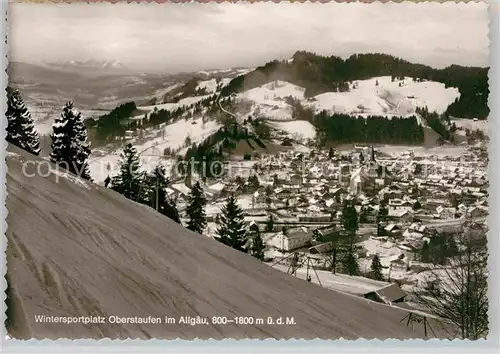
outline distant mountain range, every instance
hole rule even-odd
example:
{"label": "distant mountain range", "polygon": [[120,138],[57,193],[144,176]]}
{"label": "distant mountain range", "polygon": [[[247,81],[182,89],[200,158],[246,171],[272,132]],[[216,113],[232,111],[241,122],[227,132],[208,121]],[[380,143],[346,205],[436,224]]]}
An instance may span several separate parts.
{"label": "distant mountain range", "polygon": [[63,106],[66,101],[73,101],[76,107],[83,112],[86,117],[100,115],[126,102],[135,102],[139,105],[147,104],[153,97],[161,101],[173,85],[183,86],[195,77],[207,80],[218,78],[228,81],[238,75],[246,72],[248,69],[213,70],[209,71],[180,73],[146,73],[136,72],[126,67],[118,61],[103,61],[89,60],[87,61],[71,61],[60,63],[31,64],[11,61],[7,68],[9,85],[20,90],[30,111],[36,122],[38,130],[44,133],[49,131],[54,118],[59,115]]}
{"label": "distant mountain range", "polygon": [[117,61],[102,61],[90,59],[85,61],[76,60],[72,60],[60,63],[52,62],[47,64],[52,67],[75,68],[83,68],[106,69],[127,69],[121,62]]}

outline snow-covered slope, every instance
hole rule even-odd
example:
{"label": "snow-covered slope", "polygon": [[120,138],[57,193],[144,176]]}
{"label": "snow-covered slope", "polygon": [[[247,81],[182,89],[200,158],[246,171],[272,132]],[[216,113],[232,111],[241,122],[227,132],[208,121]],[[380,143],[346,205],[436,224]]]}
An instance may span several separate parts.
{"label": "snow-covered slope", "polygon": [[237,96],[239,100],[252,102],[253,104],[252,110],[247,115],[259,116],[274,120],[291,120],[292,114],[292,107],[283,99],[290,96],[299,100],[303,100],[305,89],[301,87],[294,85],[284,81],[274,81],[258,87],[244,92]]}
{"label": "snow-covered slope", "polygon": [[317,110],[325,110],[342,113],[353,114],[396,116],[406,116],[414,113],[416,107],[428,107],[429,111],[444,112],[453,101],[460,96],[458,89],[454,88],[445,88],[444,84],[429,81],[421,82],[414,82],[412,78],[407,77],[403,80],[396,80],[392,83],[390,75],[383,77],[377,77],[367,80],[354,81],[349,92],[334,92],[326,93],[315,96],[310,105]]}
{"label": "snow-covered slope", "polygon": [[[423,328],[419,324],[412,328],[401,322],[407,312],[323,288],[283,273],[209,238],[190,232],[152,209],[135,203],[108,189],[89,183],[90,190],[46,171],[48,164],[42,163],[37,175],[37,162],[43,161],[11,146],[7,158],[7,241],[7,275],[9,279],[9,333],[13,338],[31,339],[83,338],[142,339],[275,338],[334,339],[379,338],[423,338]],[[34,320],[37,315],[70,317],[99,316],[104,318],[103,323],[85,324],[45,323]],[[163,320],[167,316],[176,320],[175,324],[110,323],[110,316],[133,318],[159,317]],[[264,318],[264,323],[241,325],[230,323],[224,325],[210,324],[213,316]],[[181,316],[208,317],[208,325],[179,324]],[[293,317],[295,325],[267,325],[268,318]]]}
{"label": "snow-covered slope", "polygon": [[295,140],[301,140],[314,139],[316,136],[316,130],[314,126],[308,121],[297,120],[295,121],[287,121],[279,122],[277,121],[269,122],[269,125],[273,128],[287,133],[293,138],[298,138]]}
{"label": "snow-covered slope", "polygon": [[202,81],[200,81],[197,86],[196,89],[204,89],[208,92],[206,93],[213,93],[216,91],[217,87],[217,81],[215,78],[211,78],[213,79]]}
{"label": "snow-covered slope", "polygon": [[464,129],[462,130],[468,129],[472,131],[478,130],[482,131],[486,134],[488,134],[488,121],[486,120],[478,120],[476,121],[468,119],[453,119],[452,122],[453,123],[458,127],[456,128]]}
{"label": "snow-covered slope", "polygon": [[274,120],[292,120],[292,108],[283,98],[290,96],[300,101],[304,106],[308,106],[316,111],[326,110],[333,113],[340,113],[362,115],[380,115],[389,117],[398,116],[406,116],[414,114],[416,107],[428,107],[429,111],[444,112],[449,105],[460,95],[457,88],[445,88],[444,84],[429,81],[419,82],[414,82],[412,78],[392,81],[390,76],[372,78],[367,80],[358,80],[350,83],[350,92],[327,92],[310,98],[304,99],[304,88],[282,81],[274,81],[242,93],[237,96],[240,100],[252,102],[253,106],[248,115],[259,115]]}
{"label": "snow-covered slope", "polygon": [[[164,157],[164,150],[168,148],[174,151],[181,149],[185,147],[186,138],[189,138],[193,144],[198,144],[217,131],[222,126],[214,120],[203,122],[202,116],[190,119],[181,119],[160,129],[156,134],[158,137],[149,139],[142,143],[132,143],[139,153],[142,167],[147,171],[151,171],[159,162],[163,164],[167,167],[171,166],[172,161]],[[119,169],[119,165],[121,150],[104,152],[102,157],[96,153],[90,160],[89,167],[90,165],[91,175],[96,182],[102,183],[106,176],[114,174]]]}
{"label": "snow-covered slope", "polygon": [[212,95],[201,95],[203,96],[199,96],[187,97],[180,100],[176,103],[167,103],[155,105],[146,106],[142,106],[138,107],[139,110],[143,110],[149,112],[155,109],[155,108],[159,110],[161,109],[170,110],[174,110],[178,108],[178,107],[187,106],[194,104],[207,98],[211,96]]}

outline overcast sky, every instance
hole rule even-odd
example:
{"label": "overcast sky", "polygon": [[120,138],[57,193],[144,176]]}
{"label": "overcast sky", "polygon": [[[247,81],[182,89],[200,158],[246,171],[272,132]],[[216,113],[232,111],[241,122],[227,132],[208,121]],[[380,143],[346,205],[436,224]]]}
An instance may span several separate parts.
{"label": "overcast sky", "polygon": [[21,3],[9,5],[9,34],[10,60],[30,63],[93,59],[100,60],[117,60],[130,68],[149,69],[156,68],[168,71],[191,70],[260,65],[272,59],[287,59],[297,50],[302,49],[328,55],[348,56],[354,53],[381,52],[395,55],[411,61],[442,68],[451,64],[488,66],[488,15],[487,4],[481,3],[457,4],[453,3],[395,4],[352,4],[337,3],[275,4],[271,2],[250,4],[196,4],[51,4]]}

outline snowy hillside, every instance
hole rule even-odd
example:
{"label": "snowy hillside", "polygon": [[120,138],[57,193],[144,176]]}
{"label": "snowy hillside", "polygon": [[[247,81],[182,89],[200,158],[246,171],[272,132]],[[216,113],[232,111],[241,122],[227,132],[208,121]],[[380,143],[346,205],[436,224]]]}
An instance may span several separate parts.
{"label": "snowy hillside", "polygon": [[[7,328],[11,337],[22,339],[93,338],[129,339],[260,338],[288,339],[339,338],[349,339],[364,338],[424,338],[423,327],[417,325],[413,328],[400,321],[408,312],[367,300],[320,287],[276,270],[257,260],[211,239],[191,232],[150,208],[133,202],[110,190],[91,183],[88,189],[69,180],[35,167],[42,160],[11,146],[7,161],[7,239],[9,324]],[[239,324],[213,325],[212,316],[250,316],[260,318],[294,317],[295,325]],[[81,323],[42,323],[34,318],[44,314],[50,316],[79,317],[102,316],[106,321],[90,325]],[[112,323],[111,316],[146,319],[168,316],[175,319],[175,323],[160,324],[152,322],[134,323],[124,321]],[[191,326],[179,322],[180,316],[207,317],[207,324]]]}
{"label": "snowy hillside", "polygon": [[414,82],[412,78],[392,81],[390,76],[376,77],[366,80],[358,80],[350,83],[350,92],[329,92],[305,99],[304,95],[305,89],[284,81],[275,81],[247,91],[237,95],[239,100],[252,102],[253,106],[248,115],[259,115],[274,120],[292,120],[292,107],[285,101],[285,97],[290,96],[300,101],[305,106],[311,107],[316,111],[326,110],[332,113],[340,113],[361,115],[404,116],[414,114],[416,107],[428,107],[429,111],[435,111],[442,113],[460,94],[457,88],[445,88],[444,84],[430,81]]}
{"label": "snowy hillside", "polygon": [[[388,117],[407,116],[415,113],[415,108],[427,106],[430,111],[444,112],[449,104],[460,96],[456,88],[445,88],[443,84],[435,82],[414,82],[412,78],[392,81],[390,76],[355,81],[350,84],[350,92],[328,92],[309,98],[304,98],[305,88],[283,81],[274,81],[253,89],[237,94],[237,102],[251,102],[249,110],[236,114],[240,119],[249,116],[266,118],[271,128],[284,133],[295,140],[304,142],[315,138],[316,131],[313,125],[306,121],[293,121],[290,97],[301,102],[303,106],[311,107],[315,111],[326,110],[332,112],[361,115],[379,115]],[[155,136],[145,141],[132,141],[141,155],[141,161],[145,169],[150,170],[161,160],[168,168],[172,162],[163,158],[164,150],[168,148],[181,154],[187,150],[185,144],[187,137],[193,143],[199,143],[218,130],[222,126],[214,121],[204,121],[199,116],[190,120],[181,119],[154,132]],[[217,93],[217,80],[213,78],[197,82],[197,89],[204,89],[210,94],[199,96],[192,96],[181,99],[179,102],[137,107],[147,115],[155,109],[175,110],[180,107],[188,107]],[[117,170],[120,151],[115,150],[96,157],[90,163],[92,175],[98,182],[102,182],[107,175]]]}
{"label": "snowy hillside", "polygon": [[200,74],[208,76],[215,75],[224,75],[230,77],[235,77],[239,75],[243,75],[254,70],[253,68],[230,68],[228,69],[223,69],[205,70],[197,71],[197,74]]}
{"label": "snowy hillside", "polygon": [[205,95],[201,96],[187,97],[185,98],[178,101],[180,102],[174,103],[167,103],[155,105],[146,106],[142,106],[138,107],[139,110],[143,110],[149,112],[153,111],[155,108],[159,110],[161,109],[170,110],[172,110],[171,111],[183,106],[188,106],[196,103],[211,96],[212,95]]}
{"label": "snowy hillside", "polygon": [[[185,148],[185,142],[188,137],[192,144],[201,142],[209,136],[216,132],[222,125],[214,121],[206,121],[204,124],[202,116],[191,119],[181,119],[154,132],[155,138],[148,139],[144,142],[132,142],[140,155],[142,167],[147,171],[151,171],[160,162],[167,167],[171,166],[172,161],[164,156],[164,152],[167,148],[182,154],[182,148]],[[118,150],[101,152],[94,151],[89,163],[92,176],[96,182],[102,183],[108,174],[113,174],[119,169],[119,165],[121,150]],[[100,152],[102,156],[99,156]]]}
{"label": "snowy hillside", "polygon": [[292,138],[299,138],[295,140],[301,140],[314,139],[316,136],[316,130],[314,126],[310,122],[301,120],[297,120],[295,121],[285,121],[281,122],[275,121],[269,122],[269,125],[273,128],[284,132],[289,134]]}
{"label": "snowy hillside", "polygon": [[249,101],[253,103],[253,108],[247,115],[260,116],[274,120],[292,120],[292,107],[283,99],[290,96],[299,100],[303,100],[305,89],[301,87],[282,81],[274,81],[253,89],[243,92],[237,96],[240,101]]}
{"label": "snowy hillside", "polygon": [[214,93],[217,89],[217,80],[214,78],[212,79],[199,82],[196,88],[197,89],[204,89],[208,92],[206,93]]}
{"label": "snowy hillside", "polygon": [[465,130],[466,129],[473,131],[478,130],[482,131],[486,134],[488,134],[488,121],[486,120],[480,120],[476,121],[468,119],[453,119],[452,122],[453,123],[457,126],[457,128]]}
{"label": "snowy hillside", "polygon": [[364,80],[354,81],[349,92],[332,92],[315,96],[309,104],[317,110],[326,110],[333,112],[352,114],[358,114],[392,116],[403,116],[414,114],[416,107],[428,107],[429,111],[435,111],[442,114],[454,100],[460,96],[458,89],[454,88],[445,88],[444,84],[429,81],[423,82],[414,82],[412,78],[407,77],[403,80],[396,80],[392,82],[390,76],[385,76]]}

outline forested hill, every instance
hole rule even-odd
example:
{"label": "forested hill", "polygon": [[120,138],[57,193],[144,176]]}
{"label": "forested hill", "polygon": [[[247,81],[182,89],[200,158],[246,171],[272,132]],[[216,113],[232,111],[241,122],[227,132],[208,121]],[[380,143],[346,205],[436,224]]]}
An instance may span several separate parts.
{"label": "forested hill", "polygon": [[489,113],[488,102],[488,68],[468,67],[453,65],[443,69],[437,69],[421,64],[416,64],[385,54],[357,54],[345,59],[333,56],[327,57],[303,51],[297,51],[290,61],[271,61],[249,73],[236,77],[222,90],[222,95],[228,96],[233,93],[245,91],[275,80],[282,80],[306,88],[305,96],[309,97],[331,91],[341,91],[350,89],[346,82],[357,80],[362,80],[378,76],[411,77],[444,83],[448,87],[455,87],[459,89],[461,96],[448,107],[447,114],[452,116],[468,118],[487,118]]}

